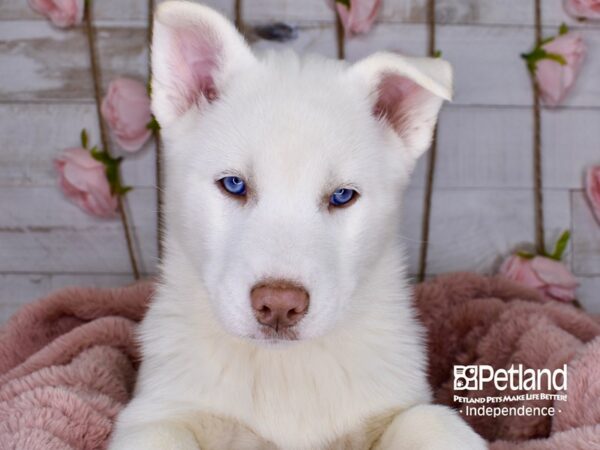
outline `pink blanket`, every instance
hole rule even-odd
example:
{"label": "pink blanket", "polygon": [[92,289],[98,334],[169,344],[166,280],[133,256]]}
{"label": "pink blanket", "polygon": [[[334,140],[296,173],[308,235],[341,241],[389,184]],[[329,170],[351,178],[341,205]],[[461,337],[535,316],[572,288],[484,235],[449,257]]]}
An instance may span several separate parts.
{"label": "pink blanket", "polygon": [[[0,448],[25,450],[100,449],[105,447],[115,417],[131,395],[139,356],[133,337],[136,324],[142,317],[152,292],[152,283],[144,282],[124,288],[108,290],[75,288],[61,291],[25,307],[0,330]],[[488,278],[470,274],[454,274],[416,287],[416,303],[429,333],[430,355],[430,380],[437,401],[460,408],[453,400],[453,364],[489,364],[497,368],[520,364],[534,368],[556,368],[566,362],[569,366],[567,402],[560,402],[561,413],[553,417],[464,417],[478,432],[491,442],[494,449],[583,449],[600,448],[600,337],[600,326],[596,320],[569,305],[546,303],[534,292],[499,278]],[[552,405],[552,400],[524,403]],[[494,395],[499,393],[489,390],[475,395]]]}
{"label": "pink blanket", "polygon": [[63,290],[21,309],[0,332],[0,449],[37,450],[82,449],[97,450],[105,447],[115,417],[129,398],[134,384],[138,354],[133,335],[136,324],[142,317],[152,290],[151,283],[141,283],[127,288],[107,290],[74,288]]}

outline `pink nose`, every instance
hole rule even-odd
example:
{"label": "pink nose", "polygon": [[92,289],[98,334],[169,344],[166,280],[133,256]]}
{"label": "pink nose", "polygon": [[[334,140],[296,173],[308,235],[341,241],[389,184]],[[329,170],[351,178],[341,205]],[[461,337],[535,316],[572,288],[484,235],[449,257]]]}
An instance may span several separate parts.
{"label": "pink nose", "polygon": [[304,288],[296,284],[281,280],[276,280],[256,285],[251,291],[251,304],[258,322],[277,331],[295,325],[305,314],[309,305],[309,294]]}

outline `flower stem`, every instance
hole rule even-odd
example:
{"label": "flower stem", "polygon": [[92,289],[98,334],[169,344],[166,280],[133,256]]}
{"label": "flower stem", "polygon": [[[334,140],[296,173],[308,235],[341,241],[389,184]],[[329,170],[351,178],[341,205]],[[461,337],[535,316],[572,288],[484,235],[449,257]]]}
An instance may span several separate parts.
{"label": "flower stem", "polygon": [[[101,112],[101,103],[102,99],[101,90],[101,82],[95,42],[95,31],[93,25],[92,3],[91,0],[85,1],[84,24],[88,42],[90,64],[92,75],[95,102],[101,141],[102,146],[106,152],[110,154],[109,142],[106,127]],[[122,224],[133,275],[136,280],[140,278],[138,265],[133,246],[133,241],[126,210],[124,203],[123,196],[117,193],[118,211]],[[117,176],[120,178],[120,172]]]}
{"label": "flower stem", "polygon": [[[530,75],[533,89],[533,123],[534,127],[533,144],[534,187],[534,205],[535,227],[535,242],[537,253],[542,255],[546,254],[544,234],[543,185],[542,162],[541,121],[540,94],[540,89],[535,77],[535,73],[530,71]],[[541,0],[535,0],[534,6],[535,18],[535,32],[536,46],[540,46],[542,41],[541,14]]]}
{"label": "flower stem", "polygon": [[239,32],[243,33],[244,29],[244,26],[242,18],[242,0],[234,0],[234,23]]}
{"label": "flower stem", "polygon": [[[424,196],[423,213],[421,232],[421,238],[418,273],[418,281],[421,282],[425,281],[427,266],[429,243],[431,213],[433,198],[434,181],[437,159],[437,125],[434,129],[430,148],[428,154],[426,178],[426,184]],[[427,6],[428,28],[428,53],[430,57],[436,57],[436,24],[435,20],[436,10],[436,0],[428,0]]]}
{"label": "flower stem", "polygon": [[341,20],[336,9],[335,13],[336,21],[335,23],[336,27],[336,33],[337,55],[338,59],[343,60],[345,59],[345,31]]}
{"label": "flower stem", "polygon": [[[155,143],[155,176],[156,184],[157,230],[157,249],[159,261],[162,260],[163,250],[164,219],[163,208],[163,175],[162,162],[163,158],[162,153],[162,143],[159,129],[153,129],[153,136]],[[152,67],[151,63],[150,52],[153,36],[153,20],[155,0],[148,0],[147,48],[148,50],[148,73],[149,83],[151,83],[152,77]]]}

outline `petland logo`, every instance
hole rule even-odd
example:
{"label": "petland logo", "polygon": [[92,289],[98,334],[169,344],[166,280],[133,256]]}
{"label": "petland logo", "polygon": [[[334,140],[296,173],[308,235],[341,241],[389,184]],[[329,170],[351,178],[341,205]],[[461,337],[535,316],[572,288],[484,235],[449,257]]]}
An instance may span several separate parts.
{"label": "petland logo", "polygon": [[551,371],[550,369],[524,369],[522,363],[517,366],[512,366],[508,369],[495,369],[491,366],[487,365],[460,365],[454,366],[454,391],[466,390],[470,391],[481,390],[489,383],[493,383],[495,388],[501,392],[509,388],[514,391],[538,391],[542,390],[559,391],[567,391],[567,365]]}
{"label": "petland logo", "polygon": [[493,386],[498,391],[504,391],[508,389],[512,391],[499,395],[491,396],[487,395],[479,396],[470,392],[463,392],[462,395],[454,394],[453,398],[456,403],[460,404],[459,412],[467,416],[505,417],[510,416],[553,416],[562,412],[561,403],[567,401],[567,365],[553,370],[547,369],[526,369],[520,364],[506,369],[496,369],[488,365],[480,365],[454,366],[454,391],[481,391],[485,388]]}

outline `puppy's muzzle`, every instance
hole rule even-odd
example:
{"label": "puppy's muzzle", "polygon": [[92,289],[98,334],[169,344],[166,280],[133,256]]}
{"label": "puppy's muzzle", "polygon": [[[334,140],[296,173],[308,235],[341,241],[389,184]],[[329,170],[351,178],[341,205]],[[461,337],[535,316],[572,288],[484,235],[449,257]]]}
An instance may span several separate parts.
{"label": "puppy's muzzle", "polygon": [[297,324],[306,313],[309,306],[309,295],[305,288],[296,284],[287,281],[279,280],[275,280],[257,284],[251,291],[251,305],[254,311],[255,316],[258,322],[277,331],[283,331]]}

